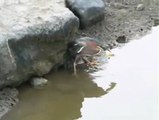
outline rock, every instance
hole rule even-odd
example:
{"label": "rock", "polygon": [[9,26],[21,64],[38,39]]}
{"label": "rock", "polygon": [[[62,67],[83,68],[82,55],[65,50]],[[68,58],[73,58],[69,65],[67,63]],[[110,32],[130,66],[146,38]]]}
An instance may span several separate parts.
{"label": "rock", "polygon": [[143,8],[145,8],[143,4],[138,4],[136,8],[137,11],[141,11],[145,9]]}
{"label": "rock", "polygon": [[66,44],[71,41],[75,33],[78,29],[79,25],[79,21],[77,17],[67,8],[63,6],[53,3],[53,0],[47,1],[47,4],[40,4],[37,2],[30,0],[25,1],[27,2],[21,3],[10,4],[6,6],[1,5],[0,14],[1,21],[0,22],[0,88],[7,86],[16,86],[27,80],[32,76],[41,76],[49,72],[53,66],[63,60],[63,54],[66,48]]}
{"label": "rock", "polygon": [[14,106],[15,106],[18,101],[19,101],[17,97],[18,95],[18,91],[14,88],[6,88],[2,90],[0,90],[0,120],[1,118],[4,114],[5,114]]}
{"label": "rock", "polygon": [[159,24],[159,18],[154,18],[154,26],[158,26]]}
{"label": "rock", "polygon": [[48,80],[44,78],[40,77],[35,77],[31,79],[30,82],[31,85],[36,88],[45,86],[47,84]]}
{"label": "rock", "polygon": [[127,40],[126,36],[122,35],[123,36],[119,36],[116,40],[118,43],[126,43],[127,41]]}
{"label": "rock", "polygon": [[80,20],[80,26],[81,28],[85,28],[94,24],[97,22],[98,22],[104,19],[105,6],[103,1],[101,0],[66,0],[66,5],[69,9],[73,11],[73,12]]}

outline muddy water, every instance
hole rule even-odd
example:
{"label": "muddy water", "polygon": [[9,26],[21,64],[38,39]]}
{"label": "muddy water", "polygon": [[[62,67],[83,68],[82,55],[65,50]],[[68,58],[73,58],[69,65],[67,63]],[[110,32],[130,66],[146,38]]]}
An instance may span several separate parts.
{"label": "muddy water", "polygon": [[135,40],[129,43],[122,47],[113,50],[115,56],[110,59],[108,63],[102,65],[102,70],[95,73],[89,74],[82,72],[78,72],[78,76],[77,78],[73,76],[68,72],[64,71],[57,72],[52,74],[46,77],[50,80],[49,81],[48,85],[41,89],[36,89],[32,88],[28,85],[19,88],[20,92],[20,101],[17,106],[4,117],[3,120],[76,120],[142,120],[157,120],[158,108],[158,97],[159,67],[159,59],[158,46],[157,44],[159,39],[157,34],[159,33],[159,27],[154,27],[152,32],[147,35],[140,40]]}

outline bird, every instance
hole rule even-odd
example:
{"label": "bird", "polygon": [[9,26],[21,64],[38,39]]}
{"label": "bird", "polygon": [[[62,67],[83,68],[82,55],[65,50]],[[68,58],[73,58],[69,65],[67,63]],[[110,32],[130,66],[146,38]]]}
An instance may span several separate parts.
{"label": "bird", "polygon": [[102,43],[101,45],[96,38],[84,37],[77,39],[74,41],[69,42],[67,46],[67,51],[72,59],[73,61],[73,65],[74,75],[77,75],[77,72],[76,67],[78,64],[85,63],[89,66],[92,67],[98,62],[94,61],[91,61],[90,58],[92,58],[97,55],[101,53],[100,52],[104,50],[105,48],[102,47]]}

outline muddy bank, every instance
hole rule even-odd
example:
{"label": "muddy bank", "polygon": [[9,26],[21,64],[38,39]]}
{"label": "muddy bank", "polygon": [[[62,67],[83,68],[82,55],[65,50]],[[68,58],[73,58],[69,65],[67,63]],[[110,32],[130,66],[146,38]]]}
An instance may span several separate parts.
{"label": "muddy bank", "polygon": [[[158,12],[159,8],[159,1],[157,0],[151,0],[153,1],[145,0],[104,0],[105,4],[105,18],[102,22],[98,23],[95,25],[84,30],[79,30],[76,36],[77,37],[86,36],[93,37],[97,38],[103,42],[103,44],[108,45],[110,48],[115,47],[119,44],[115,41],[121,36],[124,36],[124,42],[128,42],[128,41],[137,37],[145,35],[151,29],[154,24],[157,25],[157,21],[159,20],[159,16]],[[142,4],[142,9],[140,8],[139,10],[138,6],[139,8]]]}
{"label": "muddy bank", "polygon": [[18,99],[18,90],[14,88],[6,88],[0,91],[0,118],[8,112],[12,107],[16,105],[16,104],[19,100]]}

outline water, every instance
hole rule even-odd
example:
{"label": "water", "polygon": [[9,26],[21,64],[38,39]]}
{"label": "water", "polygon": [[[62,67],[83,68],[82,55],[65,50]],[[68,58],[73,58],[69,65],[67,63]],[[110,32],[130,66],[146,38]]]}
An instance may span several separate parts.
{"label": "water", "polygon": [[78,72],[78,78],[74,77],[68,72],[62,71],[48,75],[49,82],[47,86],[42,89],[36,89],[32,88],[28,85],[19,88],[20,92],[20,101],[15,108],[6,115],[2,120],[158,120],[159,106],[158,101],[159,91],[158,93],[159,71],[159,66],[158,39],[159,27],[154,27],[152,32],[147,35],[139,40],[135,40],[131,42],[120,48],[117,48],[112,51],[116,55],[110,59],[108,63],[102,65],[102,68],[104,69],[90,75],[84,72]]}

